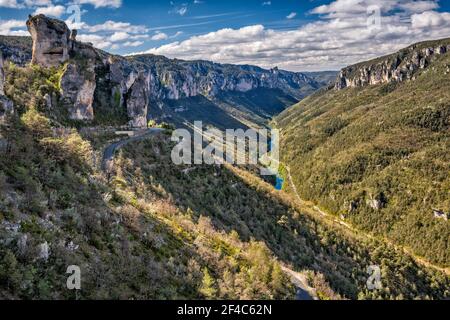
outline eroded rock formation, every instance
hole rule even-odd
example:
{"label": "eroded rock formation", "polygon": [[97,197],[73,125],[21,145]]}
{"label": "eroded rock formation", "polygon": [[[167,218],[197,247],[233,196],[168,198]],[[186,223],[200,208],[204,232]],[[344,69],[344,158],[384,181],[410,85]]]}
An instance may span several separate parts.
{"label": "eroded rock formation", "polygon": [[61,79],[61,97],[64,105],[68,110],[69,118],[73,120],[86,121],[94,120],[96,106],[104,105],[103,108],[114,107],[122,108],[126,106],[131,125],[135,127],[147,126],[147,112],[149,97],[148,91],[149,85],[145,76],[138,76],[138,72],[123,58],[112,59],[115,57],[94,48],[91,44],[83,43],[76,41],[77,33],[76,29],[71,31],[64,22],[46,17],[43,14],[28,18],[27,25],[33,40],[32,63],[47,67],[61,67],[62,63],[67,63]]}
{"label": "eroded rock formation", "polygon": [[441,55],[450,52],[450,41],[447,40],[430,48],[431,43],[424,43],[411,46],[397,53],[381,58],[376,59],[368,62],[358,64],[342,69],[335,83],[335,89],[340,90],[349,87],[362,87],[370,85],[384,84],[392,82],[401,82],[414,79],[416,74],[419,70],[427,68],[432,61],[436,59]]}
{"label": "eroded rock formation", "polygon": [[64,22],[59,20],[49,18],[41,14],[42,15],[30,16],[27,22],[27,26],[33,41],[33,48],[32,63],[41,65],[45,67],[56,67],[65,62],[69,59],[70,49],[72,46],[70,38],[70,30]]}

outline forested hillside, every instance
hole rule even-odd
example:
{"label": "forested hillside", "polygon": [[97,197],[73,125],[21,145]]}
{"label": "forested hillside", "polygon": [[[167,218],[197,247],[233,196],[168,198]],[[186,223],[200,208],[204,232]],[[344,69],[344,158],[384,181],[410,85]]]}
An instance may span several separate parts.
{"label": "forested hillside", "polygon": [[[169,136],[152,137],[147,141],[128,145],[118,156],[111,172],[107,173],[100,171],[103,146],[116,139],[99,131],[70,129],[70,122],[60,125],[58,118],[49,118],[43,93],[55,90],[53,79],[58,79],[58,69],[34,69],[14,71],[16,84],[31,84],[22,97],[15,91],[10,91],[18,112],[6,119],[2,129],[2,156],[0,160],[0,262],[0,296],[4,298],[42,298],[77,299],[100,298],[140,299],[210,298],[293,299],[296,292],[281,267],[286,266],[304,274],[320,299],[357,298],[384,298],[388,299],[439,298],[448,297],[449,279],[443,274],[418,264],[403,252],[383,242],[360,237],[298,205],[289,197],[244,168],[207,166],[181,167],[173,165],[170,159],[171,144]],[[69,265],[81,266],[83,289],[76,294],[66,289],[66,270]],[[382,271],[383,290],[371,291],[367,288],[367,267],[378,264]]]}
{"label": "forested hillside", "polygon": [[[371,85],[365,80],[352,82],[366,85],[342,90],[324,90],[309,97],[277,117],[275,123],[281,130],[281,149],[282,161],[288,166],[297,190],[301,198],[312,201],[328,212],[339,216],[356,227],[375,235],[385,237],[410,249],[418,255],[435,264],[445,267],[450,267],[450,227],[446,218],[450,212],[450,100],[450,53],[430,56],[439,49],[411,46],[409,50],[423,50],[406,54],[402,51],[396,58],[411,56],[417,61],[422,53],[426,58],[420,68],[412,62],[397,62],[408,68],[411,77],[401,82],[391,81],[385,84]],[[386,65],[381,58],[372,62],[364,63],[348,68],[357,77],[367,77],[367,71],[379,69]],[[365,73],[354,69],[359,66],[365,68]],[[443,41],[429,42],[437,46]],[[386,67],[382,71],[388,74]]]}

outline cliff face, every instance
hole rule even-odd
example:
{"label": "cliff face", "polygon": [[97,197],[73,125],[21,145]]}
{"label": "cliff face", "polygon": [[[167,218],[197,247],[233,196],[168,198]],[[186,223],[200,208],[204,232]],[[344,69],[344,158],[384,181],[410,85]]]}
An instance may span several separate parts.
{"label": "cliff face", "polygon": [[145,55],[128,57],[128,60],[134,65],[141,65],[151,76],[152,82],[150,90],[152,96],[160,100],[165,99],[177,100],[183,98],[193,97],[201,95],[207,97],[214,97],[224,92],[247,92],[258,88],[279,89],[284,91],[299,99],[304,97],[300,89],[308,86],[312,91],[324,85],[301,73],[283,71],[276,68],[268,70],[253,66],[224,65],[205,61],[190,61],[172,60],[161,56]]}
{"label": "cliff face", "polygon": [[148,96],[148,92],[149,82],[147,77],[141,71],[135,79],[128,92],[126,96],[126,102],[128,117],[131,119],[129,123],[130,127],[145,127],[147,124],[147,112],[149,99]]}
{"label": "cliff face", "polygon": [[94,120],[94,113],[93,106],[95,89],[96,87],[95,74],[93,66],[86,67],[82,70],[83,67],[78,64],[73,63],[69,63],[66,68],[61,80],[61,91],[63,100],[69,111],[70,118],[73,120],[90,121]]}
{"label": "cliff face", "polygon": [[66,24],[59,20],[48,18],[43,15],[38,15],[34,17],[30,16],[27,22],[27,27],[31,35],[33,42],[33,50],[32,63],[41,65],[45,67],[56,67],[68,60],[72,44],[70,37],[70,31]]}
{"label": "cliff face", "polygon": [[184,61],[151,55],[143,55],[128,57],[114,56],[76,40],[76,30],[70,31],[63,21],[47,18],[43,14],[28,18],[27,25],[32,38],[32,42],[26,38],[16,37],[0,37],[0,48],[5,48],[7,59],[22,66],[30,62],[46,67],[59,67],[66,64],[61,81],[61,97],[71,120],[88,121],[96,120],[96,112],[107,112],[109,116],[118,113],[128,115],[129,124],[133,126],[145,126],[150,110],[149,106],[157,105],[161,110],[163,120],[169,118],[182,106],[175,106],[175,110],[163,110],[161,105],[172,105],[169,101],[177,101],[189,98],[195,98],[212,100],[229,93],[245,93],[260,89],[279,90],[289,99],[284,99],[285,107],[295,101],[303,98],[326,84],[312,78],[302,73],[289,72],[276,69],[268,70],[253,66],[222,65],[206,61]]}
{"label": "cliff face", "polygon": [[358,64],[342,69],[335,83],[335,89],[340,90],[349,87],[362,87],[370,85],[383,84],[393,82],[402,82],[408,80],[414,80],[417,72],[422,69],[426,69],[430,64],[440,56],[450,51],[450,39],[439,41],[431,41],[413,45],[396,53],[370,61]]}

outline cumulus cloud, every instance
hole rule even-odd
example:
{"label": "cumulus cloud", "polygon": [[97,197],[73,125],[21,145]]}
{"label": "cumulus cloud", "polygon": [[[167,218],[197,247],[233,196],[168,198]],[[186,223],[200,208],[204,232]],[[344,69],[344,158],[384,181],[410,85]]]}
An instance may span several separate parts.
{"label": "cumulus cloud", "polygon": [[19,7],[18,6],[18,4],[16,0],[0,0],[0,7],[13,8]]}
{"label": "cumulus cloud", "polygon": [[49,16],[53,16],[58,18],[62,16],[66,11],[66,9],[65,7],[60,5],[55,5],[57,6],[39,7],[38,7],[34,13],[35,15],[38,14],[43,14]]}
{"label": "cumulus cloud", "polygon": [[[309,13],[320,17],[317,21],[302,26],[293,30],[274,30],[258,24],[237,29],[223,29],[203,35],[194,36],[186,40],[171,43],[146,51],[150,53],[183,59],[205,59],[225,63],[254,64],[269,68],[277,65],[282,68],[295,71],[322,70],[336,70],[344,66],[393,52],[403,47],[422,40],[450,37],[450,13],[436,11],[439,1],[385,0],[337,0],[328,4],[316,7]],[[379,12],[379,28],[370,27],[368,22]]]}
{"label": "cumulus cloud", "polygon": [[144,33],[148,31],[148,30],[145,26],[139,25],[133,25],[127,22],[118,22],[109,20],[103,23],[87,27],[88,31],[93,33],[97,32],[106,31],[121,31],[131,33]]}
{"label": "cumulus cloud", "polygon": [[139,40],[150,38],[147,33],[148,31],[147,27],[140,25],[136,25],[126,22],[108,20],[102,23],[94,25],[89,25],[83,22],[81,23],[74,23],[67,21],[66,22],[71,29],[79,29],[79,34],[78,39],[82,41],[93,43],[93,45],[101,49],[108,50],[106,49],[116,50],[120,48],[133,47],[137,47],[145,43]]}
{"label": "cumulus cloud", "polygon": [[168,35],[162,32],[156,32],[156,34],[151,37],[151,40],[156,41],[164,40],[168,39]]}
{"label": "cumulus cloud", "polygon": [[129,38],[129,34],[125,32],[116,32],[109,37],[109,38],[112,42],[116,42],[125,40]]}
{"label": "cumulus cloud", "polygon": [[14,35],[19,36],[28,35],[28,32],[24,30],[17,30],[23,28],[25,25],[25,21],[13,19],[11,20],[0,20],[0,34],[5,35]]}
{"label": "cumulus cloud", "polygon": [[106,7],[115,8],[120,8],[122,5],[122,0],[77,0],[73,2],[77,4],[90,4],[94,6],[96,8]]}
{"label": "cumulus cloud", "polygon": [[416,29],[430,28],[439,27],[450,26],[450,13],[441,13],[433,11],[427,11],[420,14],[415,14],[411,16],[412,23],[412,27]]}

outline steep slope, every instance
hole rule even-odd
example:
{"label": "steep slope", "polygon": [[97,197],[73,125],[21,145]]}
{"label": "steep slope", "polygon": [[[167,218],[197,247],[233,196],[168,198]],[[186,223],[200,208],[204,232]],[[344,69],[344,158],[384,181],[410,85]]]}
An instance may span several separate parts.
{"label": "steep slope", "polygon": [[[283,270],[302,271],[320,298],[442,299],[449,296],[449,279],[440,273],[417,264],[403,252],[381,241],[363,239],[299,206],[289,196],[278,192],[250,171],[228,166],[177,166],[172,164],[170,136],[163,134],[145,141],[128,144],[119,154],[109,176],[100,171],[102,146],[109,138],[99,133],[87,133],[84,140],[76,130],[61,128],[32,108],[0,131],[8,147],[3,149],[0,162],[0,297],[13,299],[214,299],[294,299],[295,291]],[[81,267],[82,289],[76,293],[65,288],[67,267],[73,265]],[[367,267],[378,264],[382,271],[383,290],[371,291],[367,288]]]}
{"label": "steep slope", "polygon": [[[416,45],[389,56],[344,69],[337,81],[336,88],[341,90],[324,90],[309,97],[277,117],[275,123],[281,130],[281,153],[284,164],[289,167],[297,191],[301,198],[312,201],[328,212],[335,214],[355,226],[378,236],[386,237],[410,249],[430,262],[446,267],[450,266],[450,230],[447,217],[450,212],[450,157],[450,54],[438,48],[446,48],[450,41],[446,39]],[[409,66],[410,74],[402,78],[394,77],[395,70],[402,70],[403,66]],[[380,78],[376,75],[394,60],[397,66]],[[342,75],[347,75],[344,82],[355,88],[342,89]],[[424,59],[421,67],[412,63],[415,58]]]}
{"label": "steep slope", "polygon": [[[128,186],[128,182],[119,175],[108,180],[100,170],[100,150],[96,150],[74,130],[53,127],[54,123],[31,107],[19,118],[11,119],[8,126],[1,128],[2,141],[1,145],[0,172],[0,298],[5,299],[206,299],[215,298],[284,299],[293,297],[294,290],[278,263],[262,242],[253,241],[242,242],[232,234],[225,234],[214,229],[206,219],[195,220],[172,204],[168,197],[158,198],[163,190],[156,184],[145,184],[145,188],[154,189],[153,198],[145,199],[131,191],[139,187],[139,183]],[[74,265],[81,268],[81,290],[77,292],[66,289],[67,268]],[[167,146],[166,136],[159,139]]]}

